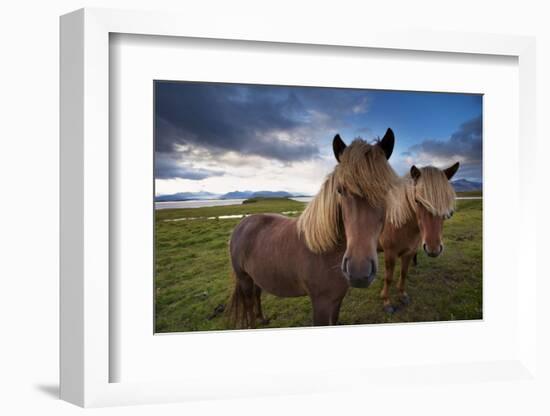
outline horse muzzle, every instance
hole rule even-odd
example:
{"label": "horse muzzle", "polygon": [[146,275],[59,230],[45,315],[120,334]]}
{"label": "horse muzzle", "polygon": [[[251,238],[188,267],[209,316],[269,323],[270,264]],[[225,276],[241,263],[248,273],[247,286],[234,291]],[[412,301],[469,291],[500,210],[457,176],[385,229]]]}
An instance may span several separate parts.
{"label": "horse muzzle", "polygon": [[431,248],[425,243],[423,244],[423,248],[426,254],[430,257],[438,257],[443,251],[443,246],[444,245],[440,244],[438,249],[434,250]]}
{"label": "horse muzzle", "polygon": [[363,267],[353,267],[352,262],[349,257],[344,257],[342,264],[342,271],[344,275],[348,281],[351,287],[358,288],[365,288],[369,287],[371,283],[375,280],[377,271],[377,266],[376,261],[369,259],[363,262]]}

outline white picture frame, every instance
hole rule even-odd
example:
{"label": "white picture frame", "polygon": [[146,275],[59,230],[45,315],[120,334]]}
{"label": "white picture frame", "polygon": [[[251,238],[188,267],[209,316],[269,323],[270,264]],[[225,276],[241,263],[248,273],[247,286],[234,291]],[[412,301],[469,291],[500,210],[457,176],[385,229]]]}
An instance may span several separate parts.
{"label": "white picture frame", "polygon": [[[109,180],[110,161],[109,154],[109,33],[273,42],[288,44],[329,45],[339,47],[374,48],[451,53],[516,56],[519,67],[519,136],[523,146],[518,146],[520,168],[520,213],[530,212],[535,203],[535,189],[530,177],[534,175],[535,118],[535,42],[533,38],[502,35],[387,31],[361,28],[328,31],[314,25],[306,31],[295,28],[282,28],[276,24],[255,24],[244,19],[241,26],[222,20],[208,26],[185,15],[100,9],[83,9],[61,17],[61,289],[60,390],[61,398],[82,407],[179,401],[220,397],[244,397],[269,394],[292,394],[341,390],[354,382],[375,384],[396,373],[386,369],[371,370],[367,373],[348,369],[332,370],[330,380],[319,381],[317,374],[275,374],[267,380],[253,382],[238,378],[224,391],[218,388],[224,380],[212,387],[212,380],[191,378],[181,381],[134,383],[111,383],[109,374],[110,362],[115,359],[109,349],[109,278],[110,270],[109,247]],[[537,345],[536,306],[535,300],[537,272],[531,253],[524,249],[517,252],[523,257],[525,285],[518,289],[517,302],[520,333],[517,356],[505,361],[464,364],[442,363],[437,366],[419,366],[408,383],[439,380],[436,375],[444,372],[444,378],[476,383],[483,379],[470,378],[473,370],[511,381],[538,383],[536,352]],[[518,242],[535,241],[536,217],[522,214]]]}

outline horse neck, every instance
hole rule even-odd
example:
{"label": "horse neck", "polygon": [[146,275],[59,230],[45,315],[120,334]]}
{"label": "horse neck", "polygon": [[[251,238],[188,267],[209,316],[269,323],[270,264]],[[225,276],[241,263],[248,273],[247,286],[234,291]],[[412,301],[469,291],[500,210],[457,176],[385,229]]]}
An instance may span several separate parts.
{"label": "horse neck", "polygon": [[[398,208],[404,212],[408,212],[406,219],[399,223],[399,225],[395,224],[390,221],[387,222],[380,237],[380,244],[384,250],[394,246],[401,247],[409,247],[420,235],[420,229],[418,225],[417,212],[416,207],[412,205],[408,198],[399,199],[400,206]],[[410,186],[406,184],[402,184],[398,186]]]}
{"label": "horse neck", "polygon": [[418,219],[416,211],[415,210],[415,215],[407,220],[403,225],[401,228],[404,228],[410,231],[415,233],[420,234],[420,229],[418,223]]}

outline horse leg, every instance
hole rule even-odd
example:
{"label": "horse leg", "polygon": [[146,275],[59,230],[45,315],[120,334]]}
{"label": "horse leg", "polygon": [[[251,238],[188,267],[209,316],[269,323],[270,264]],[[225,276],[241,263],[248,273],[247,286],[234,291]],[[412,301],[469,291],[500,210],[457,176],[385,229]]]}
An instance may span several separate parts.
{"label": "horse leg", "polygon": [[343,298],[336,302],[336,303],[331,313],[330,322],[331,325],[338,325],[339,315],[340,310]]}
{"label": "horse leg", "polygon": [[393,278],[394,270],[396,261],[396,257],[392,254],[384,253],[385,263],[385,270],[384,283],[383,288],[380,295],[383,301],[384,308],[384,312],[391,313],[395,312],[395,308],[391,304],[389,297],[389,288],[391,285]]}
{"label": "horse leg", "polygon": [[247,327],[254,328],[256,326],[254,309],[255,309],[256,286],[252,278],[247,274],[243,272],[236,272],[236,282],[235,291],[233,296],[232,303],[235,303],[236,315],[236,323],[245,328]]}
{"label": "horse leg", "polygon": [[312,299],[313,313],[313,326],[325,326],[330,325],[331,317],[331,307],[330,303],[325,299]]}
{"label": "horse leg", "polygon": [[417,253],[412,254],[406,254],[401,257],[401,265],[400,278],[398,282],[399,299],[403,304],[407,305],[410,303],[410,299],[408,295],[405,291],[405,283],[408,272],[409,267],[411,260],[413,260]]}
{"label": "horse leg", "polygon": [[255,298],[256,314],[256,318],[259,320],[260,324],[265,325],[269,323],[269,319],[266,318],[263,313],[261,302],[261,298],[262,290],[259,286],[255,285],[254,292],[255,290]]}
{"label": "horse leg", "polygon": [[314,326],[319,326],[336,325],[338,321],[339,312],[343,297],[336,299],[329,299],[324,297],[313,299],[312,297],[313,313],[313,322]]}

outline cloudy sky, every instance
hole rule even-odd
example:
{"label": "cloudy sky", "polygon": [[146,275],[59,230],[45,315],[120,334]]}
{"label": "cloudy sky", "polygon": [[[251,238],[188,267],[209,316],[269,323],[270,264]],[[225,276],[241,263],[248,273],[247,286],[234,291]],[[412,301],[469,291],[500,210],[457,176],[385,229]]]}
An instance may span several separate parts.
{"label": "cloudy sky", "polygon": [[336,163],[332,151],[332,139],[337,132],[348,143],[357,137],[372,140],[383,135],[390,126],[396,135],[396,145],[390,162],[399,174],[407,172],[412,164],[446,167],[459,160],[462,166],[455,177],[478,181],[482,180],[482,99],[480,95],[391,91],[201,83],[192,83],[157,81],[155,87],[155,191],[156,195],[205,191],[220,194],[236,190],[266,190],[310,194],[316,193],[325,175],[330,172]]}

